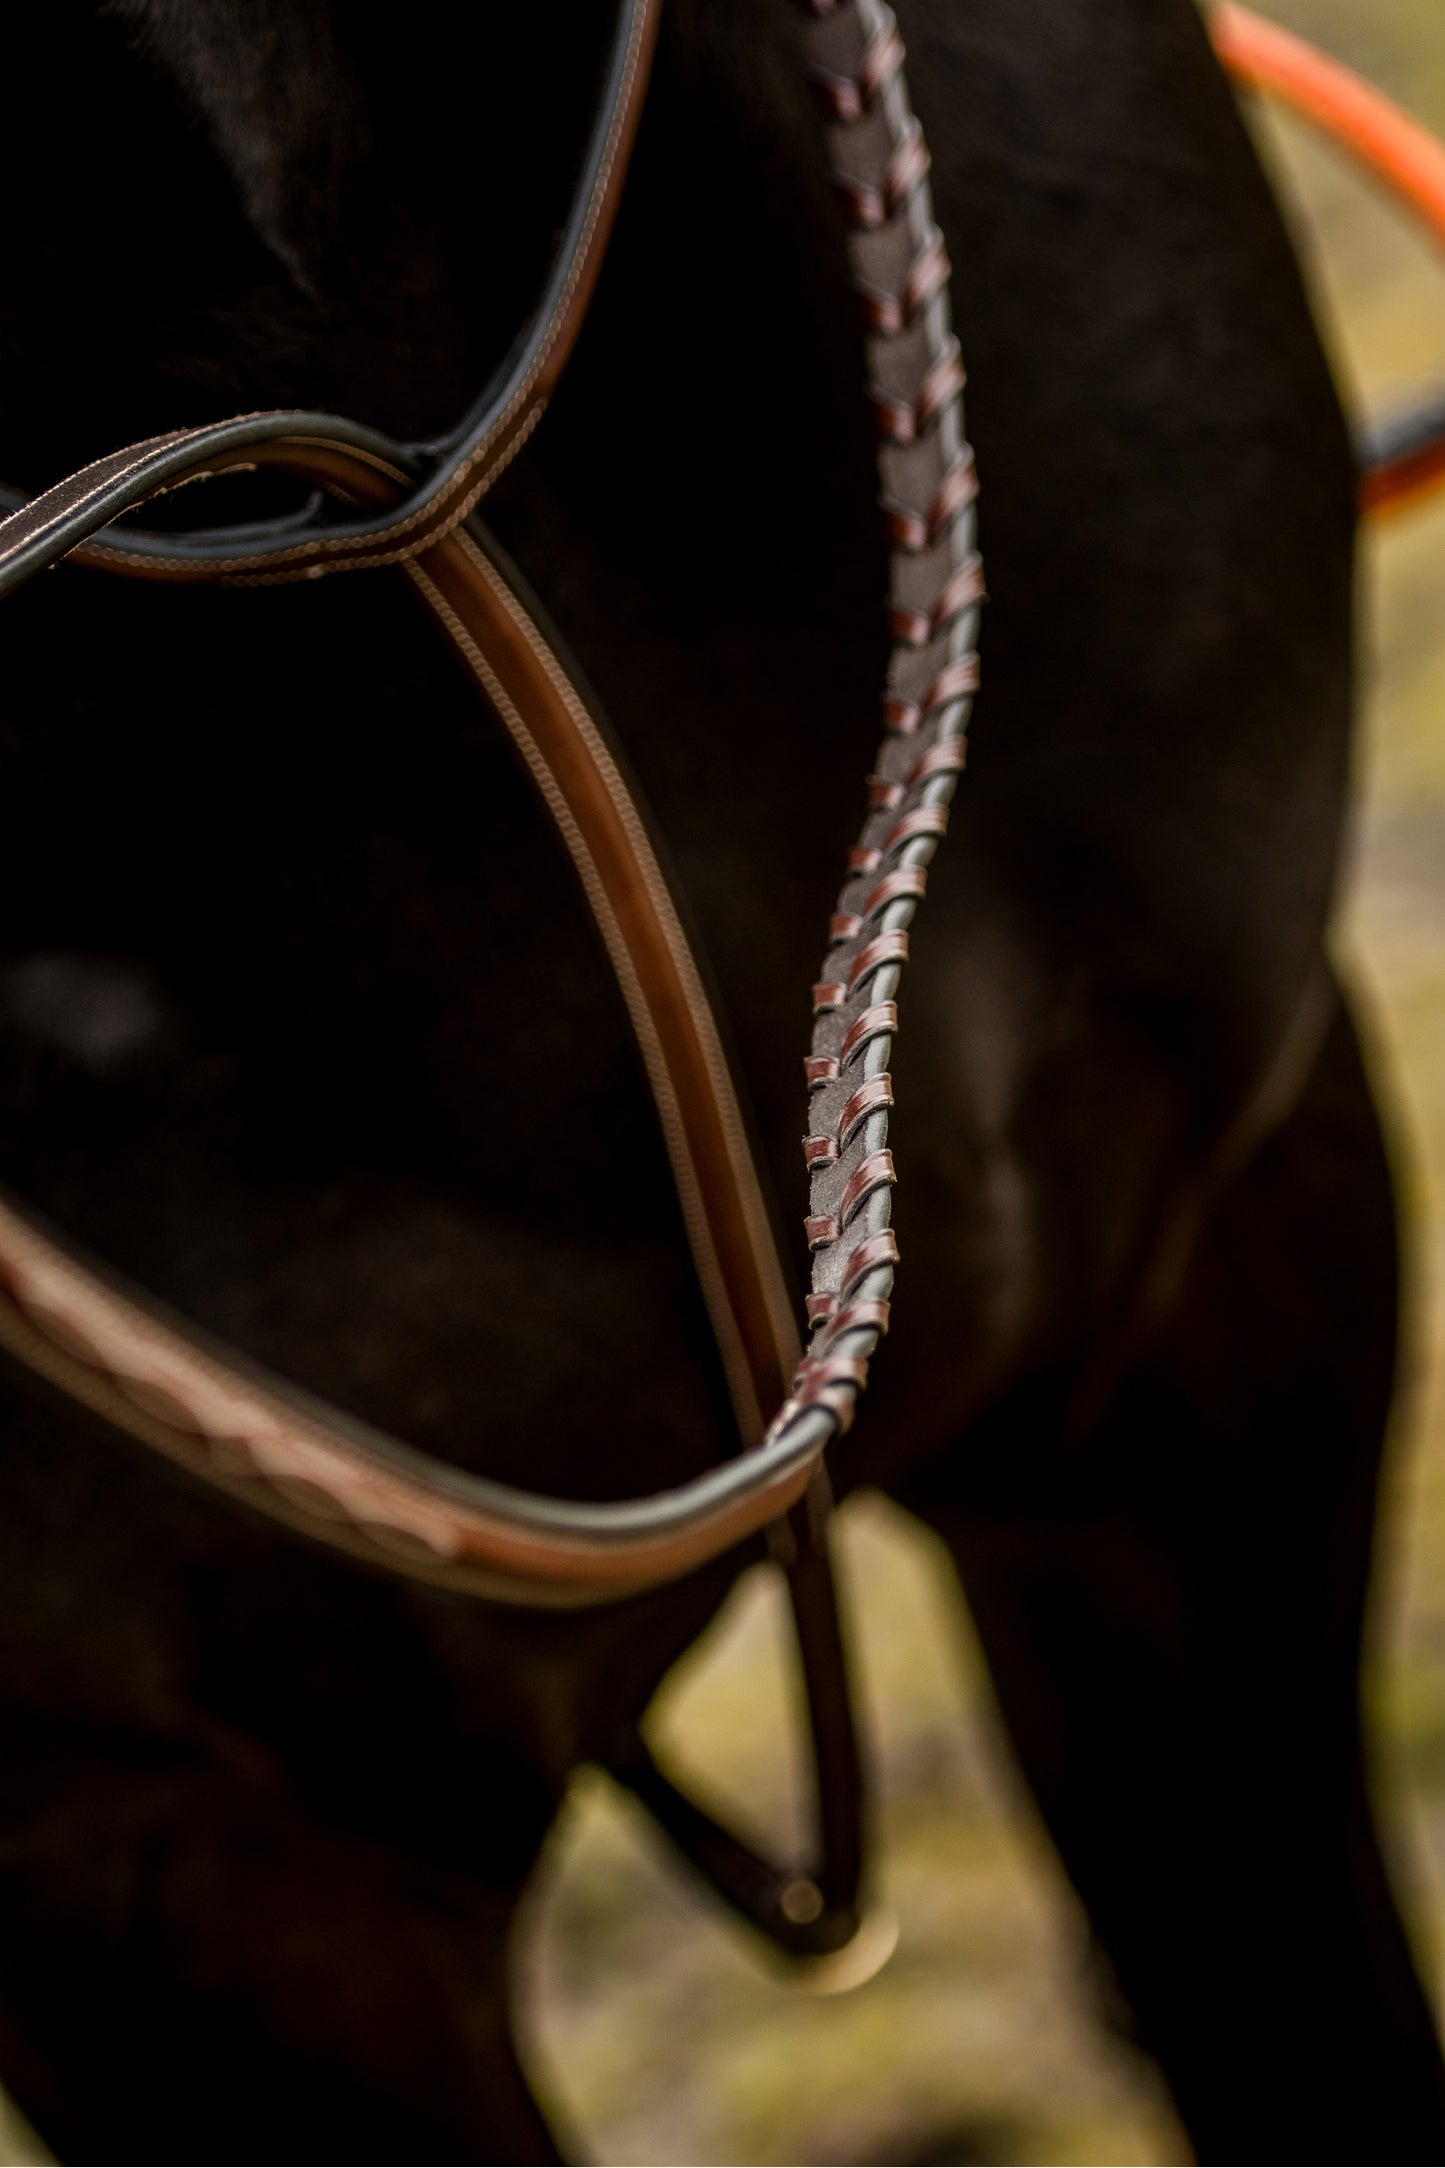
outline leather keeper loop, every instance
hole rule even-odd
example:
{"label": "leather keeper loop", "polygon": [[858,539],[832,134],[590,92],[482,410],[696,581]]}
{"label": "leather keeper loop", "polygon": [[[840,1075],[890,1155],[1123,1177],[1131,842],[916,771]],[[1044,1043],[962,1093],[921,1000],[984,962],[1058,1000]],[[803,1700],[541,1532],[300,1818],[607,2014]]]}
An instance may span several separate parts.
{"label": "leather keeper loop", "polygon": [[869,893],[862,908],[861,917],[864,922],[875,918],[890,904],[901,899],[921,900],[926,891],[927,869],[921,866],[911,866],[897,869],[884,877]]}
{"label": "leather keeper loop", "polygon": [[855,1330],[870,1329],[882,1336],[888,1334],[891,1306],[887,1298],[869,1298],[837,1307],[836,1297],[827,1314],[827,1336],[830,1343]]}
{"label": "leather keeper loop", "polygon": [[929,609],[893,602],[889,604],[889,623],[895,639],[913,648],[923,648],[965,610],[985,598],[980,557],[974,552],[949,578]]}
{"label": "leather keeper loop", "polygon": [[951,340],[949,345],[929,369],[916,397],[911,403],[890,394],[874,391],[872,401],[878,427],[888,440],[897,445],[912,444],[925,434],[940,413],[964,388],[965,372],[956,340]]}
{"label": "leather keeper loop", "polygon": [[896,216],[930,172],[932,159],[920,125],[915,116],[889,160],[885,173],[882,191],[883,206],[888,219]]}
{"label": "leather keeper loop", "polygon": [[849,1258],[843,1277],[842,1290],[845,1301],[857,1286],[874,1270],[884,1266],[897,1266],[900,1260],[898,1244],[894,1231],[890,1226],[867,1238],[857,1246]]}
{"label": "leather keeper loop", "polygon": [[934,628],[934,614],[931,608],[926,610],[894,602],[889,605],[889,629],[895,641],[916,649],[927,646]]}
{"label": "leather keeper loop", "polygon": [[930,715],[940,708],[965,695],[976,692],[979,682],[979,659],[976,651],[971,650],[945,668],[931,684],[924,695],[923,704],[925,713]]}
{"label": "leather keeper loop", "polygon": [[977,553],[973,553],[948,580],[935,602],[932,615],[934,632],[941,631],[968,607],[985,599],[981,560]]}
{"label": "leather keeper loop", "polygon": [[915,764],[908,774],[906,786],[910,791],[936,775],[962,772],[966,763],[966,746],[961,737],[950,737],[938,740]]}
{"label": "leather keeper loop", "polygon": [[847,1030],[840,1045],[839,1068],[845,1068],[859,1055],[870,1040],[884,1034],[894,1035],[898,1029],[898,1015],[896,1003],[890,1000],[873,1006],[863,1011]]}
{"label": "leather keeper loop", "polygon": [[796,1397],[796,1404],[801,1408],[821,1405],[827,1407],[833,1415],[838,1435],[847,1435],[855,1416],[858,1393],[852,1386],[835,1380],[807,1384]]}
{"label": "leather keeper loop", "polygon": [[923,836],[942,837],[947,831],[949,812],[948,806],[941,804],[929,804],[917,808],[904,815],[884,839],[880,855],[888,857],[909,842]]}
{"label": "leather keeper loop", "polygon": [[890,1075],[885,1071],[867,1081],[855,1091],[846,1103],[840,1115],[834,1145],[834,1156],[846,1147],[861,1122],[873,1113],[893,1106],[894,1100]]}
{"label": "leather keeper loop", "polygon": [[914,410],[916,430],[921,435],[933,422],[945,406],[963,391],[966,381],[966,375],[957,338],[951,337],[944,350],[928,370],[919,391]]}
{"label": "leather keeper loop", "polygon": [[955,460],[936,493],[928,515],[929,539],[934,541],[961,511],[976,500],[978,492],[977,468],[972,453],[966,450]]}
{"label": "leather keeper loop", "polygon": [[893,1185],[897,1178],[891,1152],[885,1149],[870,1155],[860,1164],[845,1186],[840,1203],[838,1217],[841,1226],[846,1229],[866,1201],[878,1188]]}
{"label": "leather keeper loop", "polygon": [[930,155],[916,118],[889,160],[879,187],[843,174],[836,176],[834,184],[849,219],[863,231],[878,231],[899,211],[930,170]]}
{"label": "leather keeper loop", "polygon": [[904,46],[891,10],[886,10],[880,28],[864,52],[856,73],[850,76],[817,66],[809,74],[825,116],[846,124],[858,121],[877,96],[897,74],[904,61]]}
{"label": "leather keeper loop", "polygon": [[945,285],[950,275],[951,266],[941,232],[935,227],[914,258],[898,291],[894,294],[865,282],[858,287],[868,327],[884,337],[896,336],[911,325],[920,313]]}
{"label": "leather keeper loop", "polygon": [[814,1389],[850,1385],[859,1393],[867,1386],[869,1359],[861,1356],[830,1356],[825,1352],[803,1359],[795,1396],[806,1403]]}
{"label": "leather keeper loop", "polygon": [[908,937],[906,932],[900,930],[878,935],[863,948],[855,959],[848,976],[847,992],[850,997],[861,984],[885,966],[906,963],[908,955]]}

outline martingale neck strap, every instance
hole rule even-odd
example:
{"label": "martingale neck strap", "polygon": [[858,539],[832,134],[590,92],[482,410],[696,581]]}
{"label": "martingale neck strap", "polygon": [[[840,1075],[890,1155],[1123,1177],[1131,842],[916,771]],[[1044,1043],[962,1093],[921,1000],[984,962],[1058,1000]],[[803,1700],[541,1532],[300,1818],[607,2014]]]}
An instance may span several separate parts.
{"label": "martingale neck strap", "polygon": [[[656,1101],[690,1244],[734,1402],[743,1451],[663,1495],[597,1505],[524,1492],[434,1461],[279,1382],[72,1255],[12,1202],[0,1200],[0,1345],[26,1368],[115,1427],[288,1525],[374,1565],[512,1604],[591,1605],[665,1584],[763,1532],[787,1573],[812,1719],[822,1842],[817,1863],[802,1875],[766,1863],[670,1785],[636,1738],[620,1743],[617,1770],[721,1895],[790,1955],[836,1954],[858,1931],[863,1787],[827,1542],[826,1446],[849,1422],[887,1316],[897,1247],[891,1228],[890,1051],[908,936],[962,765],[982,589],[974,540],[974,473],[959,404],[963,375],[948,311],[948,261],[931,211],[927,150],[907,99],[895,20],[880,0],[812,0],[804,40],[847,223],[878,427],[881,503],[892,547],[889,611],[893,635],[879,751],[813,999],[815,1025],[807,1062],[811,1346],[800,1360],[792,1309],[715,1019],[644,823],[606,739],[473,508],[551,390],[595,277],[642,95],[657,0],[628,0],[569,245],[574,259],[549,281],[552,317],[523,336],[520,374],[483,457],[454,449],[420,488],[414,451],[330,415],[254,415],[149,441],[93,463],[0,522],[0,595],[67,554],[103,569],[166,579],[302,577],[388,559],[398,561],[515,745],[568,851],[618,979]],[[157,492],[242,463],[300,474],[348,508],[349,525],[263,550],[221,551],[215,537],[148,537],[111,525]]]}

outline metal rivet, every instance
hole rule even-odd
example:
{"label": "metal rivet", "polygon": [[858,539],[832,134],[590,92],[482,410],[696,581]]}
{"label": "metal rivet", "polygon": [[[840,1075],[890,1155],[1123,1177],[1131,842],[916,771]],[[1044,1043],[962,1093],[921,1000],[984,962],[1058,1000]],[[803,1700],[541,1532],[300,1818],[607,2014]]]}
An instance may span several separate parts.
{"label": "metal rivet", "polygon": [[806,1878],[798,1878],[787,1883],[779,1894],[778,1905],[783,1917],[796,1926],[808,1926],[817,1921],[825,1909],[823,1896],[816,1883]]}

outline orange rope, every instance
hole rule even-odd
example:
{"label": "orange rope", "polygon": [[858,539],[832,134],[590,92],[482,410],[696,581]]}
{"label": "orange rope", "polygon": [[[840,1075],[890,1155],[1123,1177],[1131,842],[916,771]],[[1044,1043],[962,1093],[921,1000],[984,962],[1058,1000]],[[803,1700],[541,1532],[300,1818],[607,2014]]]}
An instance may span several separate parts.
{"label": "orange rope", "polygon": [[1295,35],[1226,0],[1212,11],[1211,32],[1215,51],[1226,71],[1238,81],[1270,92],[1317,125],[1407,202],[1445,245],[1445,145],[1362,78]]}
{"label": "orange rope", "polygon": [[[1216,53],[1227,72],[1239,83],[1271,93],[1300,113],[1348,152],[1421,218],[1437,240],[1445,247],[1445,145],[1370,84],[1299,37],[1226,0],[1211,15],[1211,35]],[[1407,458],[1375,467],[1362,478],[1362,504],[1372,512],[1395,507],[1445,482],[1444,441]]]}

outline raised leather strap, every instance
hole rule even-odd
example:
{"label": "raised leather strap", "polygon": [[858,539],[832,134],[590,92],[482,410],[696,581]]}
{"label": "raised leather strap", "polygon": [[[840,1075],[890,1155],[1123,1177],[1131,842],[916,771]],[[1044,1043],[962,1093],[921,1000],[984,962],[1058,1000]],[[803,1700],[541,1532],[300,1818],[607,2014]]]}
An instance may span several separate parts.
{"label": "raised leather strap", "polygon": [[[490,1593],[527,1591],[540,1600],[592,1601],[672,1577],[767,1524],[802,1494],[816,1450],[772,1452],[766,1470],[748,1461],[743,1482],[715,1470],[680,1514],[578,1505],[507,1491],[420,1457],[208,1346],[129,1291],[107,1284],[11,1207],[0,1209],[0,1344],[111,1420],[204,1475],[349,1548],[427,1559],[436,1576]],[[572,857],[623,991],[656,1100],[690,1239],[746,1446],[755,1446],[787,1394],[799,1360],[796,1327],[715,1019],[642,819],[597,725],[532,616],[473,532],[447,533],[408,565],[418,590],[513,737]],[[118,454],[51,490],[0,527],[0,593],[129,507],[190,474],[215,470],[215,432],[202,430]],[[283,430],[248,446],[251,456],[366,501],[401,486],[373,456]]]}

